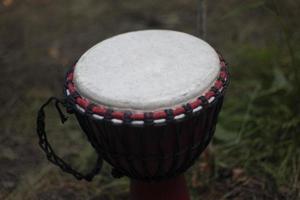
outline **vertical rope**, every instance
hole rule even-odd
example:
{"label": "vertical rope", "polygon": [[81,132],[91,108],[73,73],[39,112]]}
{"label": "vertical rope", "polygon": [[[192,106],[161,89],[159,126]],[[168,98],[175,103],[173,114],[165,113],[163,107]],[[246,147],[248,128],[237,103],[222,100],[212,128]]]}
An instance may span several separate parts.
{"label": "vertical rope", "polygon": [[207,36],[207,4],[206,0],[197,0],[197,6],[196,23],[196,32],[197,36],[205,40]]}

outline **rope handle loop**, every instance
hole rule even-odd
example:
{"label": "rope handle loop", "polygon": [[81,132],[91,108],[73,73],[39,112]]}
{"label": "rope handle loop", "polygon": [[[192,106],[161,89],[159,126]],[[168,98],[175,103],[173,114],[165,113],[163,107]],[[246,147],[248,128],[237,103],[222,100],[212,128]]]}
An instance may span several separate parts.
{"label": "rope handle loop", "polygon": [[45,115],[44,108],[50,104],[53,101],[60,117],[61,123],[65,123],[66,122],[68,118],[65,116],[60,107],[60,104],[65,107],[67,107],[67,104],[65,100],[61,100],[55,97],[50,97],[41,107],[38,112],[37,119],[37,132],[39,139],[39,144],[42,149],[45,153],[49,161],[61,168],[61,170],[68,173],[73,175],[76,179],[81,180],[83,179],[87,181],[91,181],[95,175],[99,173],[102,167],[102,159],[99,154],[97,160],[96,164],[92,170],[88,173],[87,174],[83,174],[79,172],[74,169],[60,157],[56,155],[49,142],[48,143],[47,135],[45,131]]}

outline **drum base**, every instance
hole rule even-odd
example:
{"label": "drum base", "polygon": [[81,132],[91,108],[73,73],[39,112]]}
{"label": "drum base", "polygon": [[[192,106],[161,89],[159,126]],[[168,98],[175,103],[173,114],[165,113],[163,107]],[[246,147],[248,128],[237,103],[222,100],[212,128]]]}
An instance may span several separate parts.
{"label": "drum base", "polygon": [[154,200],[152,199],[159,200],[190,200],[188,190],[184,176],[185,175],[180,175],[180,176],[170,179],[158,182],[146,182],[135,180],[131,180],[130,187],[131,199],[134,200]]}

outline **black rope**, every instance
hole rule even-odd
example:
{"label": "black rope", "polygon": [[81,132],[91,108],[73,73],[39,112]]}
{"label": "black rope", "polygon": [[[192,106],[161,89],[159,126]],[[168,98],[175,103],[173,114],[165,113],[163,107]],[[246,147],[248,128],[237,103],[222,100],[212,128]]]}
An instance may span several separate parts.
{"label": "black rope", "polygon": [[174,114],[172,109],[166,109],[165,112],[167,116],[166,117],[166,121],[169,122],[173,122],[174,120]]}
{"label": "black rope", "polygon": [[95,166],[89,173],[85,174],[83,174],[79,172],[72,168],[72,167],[59,157],[57,156],[49,143],[47,139],[47,136],[45,130],[45,115],[44,108],[50,104],[53,101],[58,112],[62,123],[63,123],[68,119],[63,113],[59,105],[60,104],[66,107],[66,102],[58,99],[59,98],[54,97],[50,97],[41,107],[38,112],[37,121],[37,132],[39,139],[39,144],[42,149],[46,154],[48,160],[59,167],[65,172],[72,174],[73,176],[79,180],[83,179],[87,181],[91,181],[95,175],[99,173],[101,169],[102,165],[102,158],[101,158],[98,153],[98,158]]}

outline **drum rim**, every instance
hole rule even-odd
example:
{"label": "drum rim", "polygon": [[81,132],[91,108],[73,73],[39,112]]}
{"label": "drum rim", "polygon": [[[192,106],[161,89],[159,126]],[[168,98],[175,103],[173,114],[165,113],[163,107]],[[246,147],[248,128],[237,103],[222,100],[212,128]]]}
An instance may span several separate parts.
{"label": "drum rim", "polygon": [[125,124],[134,126],[155,125],[163,125],[170,122],[183,120],[192,115],[199,113],[203,108],[212,104],[217,101],[218,98],[222,96],[229,83],[229,78],[228,65],[220,53],[218,53],[219,58],[220,62],[220,70],[219,74],[212,87],[199,97],[193,99],[187,103],[179,105],[166,109],[161,109],[154,111],[144,111],[146,112],[139,111],[126,111],[114,109],[104,105],[92,103],[90,100],[81,96],[76,89],[73,80],[76,64],[73,65],[66,75],[65,82],[64,93],[66,97],[66,100],[68,107],[71,110],[76,111],[80,113],[88,115],[96,120],[109,122],[116,125],[120,125]]}

